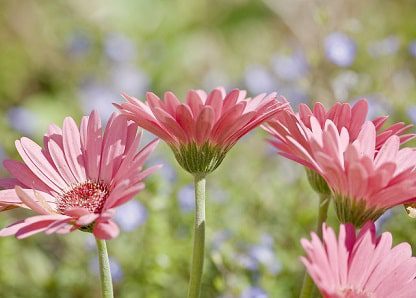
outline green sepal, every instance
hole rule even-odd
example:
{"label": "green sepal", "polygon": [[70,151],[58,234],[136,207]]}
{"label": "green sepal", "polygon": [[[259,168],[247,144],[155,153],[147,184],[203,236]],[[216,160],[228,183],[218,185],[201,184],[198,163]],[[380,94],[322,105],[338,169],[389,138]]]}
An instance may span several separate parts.
{"label": "green sepal", "polygon": [[184,145],[178,147],[171,145],[171,147],[178,162],[185,170],[194,175],[205,175],[215,170],[221,163],[225,157],[228,150],[218,146],[212,145],[208,143],[201,145],[197,145],[196,143],[192,143]]}
{"label": "green sepal", "polygon": [[374,221],[378,219],[386,210],[385,208],[373,208],[368,207],[365,200],[355,200],[339,194],[334,194],[334,200],[336,212],[338,218],[341,223],[352,223],[356,228],[360,228],[363,225],[369,220]]}
{"label": "green sepal", "polygon": [[315,171],[312,170],[308,168],[306,168],[305,167],[308,180],[311,186],[314,190],[316,192],[321,195],[330,195],[331,191],[327,183],[322,176]]}

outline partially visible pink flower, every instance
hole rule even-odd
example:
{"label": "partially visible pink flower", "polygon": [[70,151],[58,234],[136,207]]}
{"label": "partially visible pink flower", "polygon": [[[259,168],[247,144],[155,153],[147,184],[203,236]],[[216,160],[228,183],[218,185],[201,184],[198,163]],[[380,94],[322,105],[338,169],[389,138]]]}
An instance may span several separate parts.
{"label": "partially visible pink flower", "polygon": [[[356,139],[351,143],[347,129],[343,128],[339,131],[332,121],[327,121],[323,130],[319,128],[313,129],[310,144],[313,154],[309,162],[313,164],[319,173],[325,180],[332,191],[337,214],[340,221],[345,223],[349,222],[359,226],[368,220],[375,220],[388,209],[397,205],[413,201],[416,193],[416,151],[411,148],[400,149],[400,138],[395,135],[388,138],[377,152],[376,145],[376,128],[370,120],[364,124]],[[318,124],[311,123],[314,128]]]}
{"label": "partially visible pink flower", "polygon": [[158,142],[153,141],[140,151],[137,150],[140,140],[137,125],[129,122],[125,117],[112,115],[103,133],[100,119],[95,111],[88,116],[83,117],[79,128],[70,116],[64,120],[62,129],[55,125],[50,125],[44,140],[44,148],[27,138],[16,141],[16,147],[23,161],[5,160],[4,165],[12,177],[0,180],[0,186],[5,189],[0,191],[0,205],[5,209],[20,207],[31,209],[40,215],[27,218],[1,230],[0,236],[14,235],[18,238],[24,238],[40,232],[65,234],[78,229],[92,232],[98,239],[111,239],[118,235],[119,229],[112,219],[117,207],[130,200],[139,192],[144,189],[143,179],[153,172],[158,166],[143,170],[143,164]]}
{"label": "partially visible pink flower", "polygon": [[416,291],[416,258],[412,256],[412,249],[408,243],[401,243],[392,248],[392,235],[386,232],[377,238],[374,224],[369,221],[356,236],[355,227],[349,224],[340,226],[339,236],[337,237],[332,228],[323,225],[323,241],[315,233],[311,234],[312,240],[301,239],[301,243],[305,250],[307,257],[301,257],[302,261],[324,298],[414,298]]}
{"label": "partially visible pink flower", "polygon": [[[283,156],[299,163],[312,170],[317,171],[316,164],[310,162],[310,155],[313,154],[309,139],[318,131],[322,131],[328,121],[332,122],[339,132],[344,128],[349,136],[349,142],[351,143],[357,138],[362,127],[366,121],[368,110],[368,104],[365,99],[361,99],[352,106],[348,103],[340,103],[338,102],[327,111],[322,104],[318,102],[314,105],[312,110],[305,104],[300,104],[298,115],[288,109],[286,113],[280,113],[269,120],[265,128],[273,137],[270,141],[279,151],[278,153]],[[395,135],[399,136],[401,144],[415,137],[415,134],[405,132],[413,125],[406,125],[402,122],[396,123],[384,129],[383,126],[388,117],[384,116],[376,118],[372,121],[376,129],[376,137],[375,146],[376,150],[380,149],[390,136]]]}
{"label": "partially visible pink flower", "polygon": [[216,169],[222,161],[225,155],[240,138],[259,125],[285,108],[289,103],[277,101],[274,94],[269,95],[261,94],[252,99],[245,97],[247,93],[236,89],[227,94],[222,88],[216,88],[208,94],[201,90],[189,90],[185,103],[181,103],[173,93],[166,91],[163,101],[154,94],[149,92],[146,96],[146,103],[127,95],[123,95],[128,102],[115,105],[122,113],[142,127],[166,141],[172,149],[180,165],[189,172],[193,174],[206,174]]}

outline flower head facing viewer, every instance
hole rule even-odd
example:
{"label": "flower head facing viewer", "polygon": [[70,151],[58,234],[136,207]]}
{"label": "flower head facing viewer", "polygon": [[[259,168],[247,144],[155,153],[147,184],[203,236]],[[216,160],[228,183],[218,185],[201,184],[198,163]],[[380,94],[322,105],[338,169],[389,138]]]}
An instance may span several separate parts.
{"label": "flower head facing viewer", "polygon": [[96,238],[105,240],[116,237],[120,231],[112,219],[116,207],[130,200],[144,188],[143,179],[153,172],[158,166],[143,170],[143,164],[156,145],[156,140],[150,143],[140,151],[137,150],[141,137],[136,124],[130,122],[123,116],[113,114],[102,133],[101,121],[95,111],[88,116],[83,117],[79,128],[70,116],[64,120],[63,129],[51,124],[45,136],[43,148],[28,138],[22,138],[16,142],[16,147],[23,161],[8,160],[3,163],[12,177],[0,180],[0,186],[6,189],[0,191],[0,208],[7,209],[15,207],[29,208],[39,214],[16,223],[0,231],[0,236],[16,235],[17,238],[24,238],[39,232],[52,233],[67,233],[79,229],[92,232]]}
{"label": "flower head facing viewer", "polygon": [[301,259],[324,298],[369,298],[373,297],[382,298],[396,297],[405,298],[411,298],[415,296],[416,290],[416,258],[412,256],[412,249],[408,243],[401,243],[392,248],[392,235],[386,231],[380,237],[376,236],[375,225],[368,221],[357,235],[354,228],[351,224],[341,225],[338,238],[330,227],[323,225],[323,241],[315,233],[311,233],[312,240],[301,239],[301,243],[307,255]]}
{"label": "flower head facing viewer", "polygon": [[208,94],[201,90],[192,90],[188,92],[185,103],[181,103],[173,93],[167,91],[162,100],[154,94],[149,92],[146,96],[146,103],[124,94],[127,102],[115,105],[121,112],[140,126],[161,138],[171,147],[179,164],[190,173],[204,175],[213,171],[220,165],[226,154],[239,139],[250,131],[282,110],[289,104],[285,101],[281,102],[275,99],[275,94],[268,95],[262,94],[251,99],[246,97],[245,91],[235,89],[227,94],[222,88],[216,88]]}

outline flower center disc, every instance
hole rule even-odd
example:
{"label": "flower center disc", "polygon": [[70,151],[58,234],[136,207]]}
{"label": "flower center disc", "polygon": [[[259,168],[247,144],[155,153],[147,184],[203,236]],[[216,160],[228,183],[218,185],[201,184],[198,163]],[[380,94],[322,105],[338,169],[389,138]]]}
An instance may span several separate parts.
{"label": "flower center disc", "polygon": [[87,182],[77,185],[72,189],[62,195],[61,196],[58,202],[57,207],[59,213],[64,214],[67,209],[76,208],[83,208],[87,209],[90,213],[100,213],[109,194],[109,186],[101,181],[87,181]]}

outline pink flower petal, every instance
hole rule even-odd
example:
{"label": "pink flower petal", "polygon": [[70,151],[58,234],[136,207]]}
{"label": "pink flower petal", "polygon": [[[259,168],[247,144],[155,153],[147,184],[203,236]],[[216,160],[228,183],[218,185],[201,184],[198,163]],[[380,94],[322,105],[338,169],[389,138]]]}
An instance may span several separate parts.
{"label": "pink flower petal", "polygon": [[25,163],[33,173],[52,189],[58,192],[66,187],[66,183],[62,178],[50,164],[46,157],[43,155],[41,147],[29,139],[27,138],[22,138],[21,141],[16,141],[16,147],[20,155]]}
{"label": "pink flower petal", "polygon": [[103,147],[101,156],[100,175],[99,179],[106,182],[110,182],[114,172],[118,169],[122,160],[124,153],[126,144],[127,132],[127,123],[126,119],[120,116],[116,116],[108,128],[109,133],[108,133],[103,140]]}
{"label": "pink flower petal", "polygon": [[104,240],[109,240],[114,238],[118,236],[119,232],[119,229],[117,225],[112,221],[107,221],[109,222],[100,222],[95,225],[93,231],[94,236],[99,239]]}
{"label": "pink flower petal", "polygon": [[75,122],[72,118],[68,117],[64,119],[63,130],[63,146],[66,158],[68,165],[78,182],[82,182],[86,181],[85,164],[81,149],[81,145],[80,134],[77,126]]}

